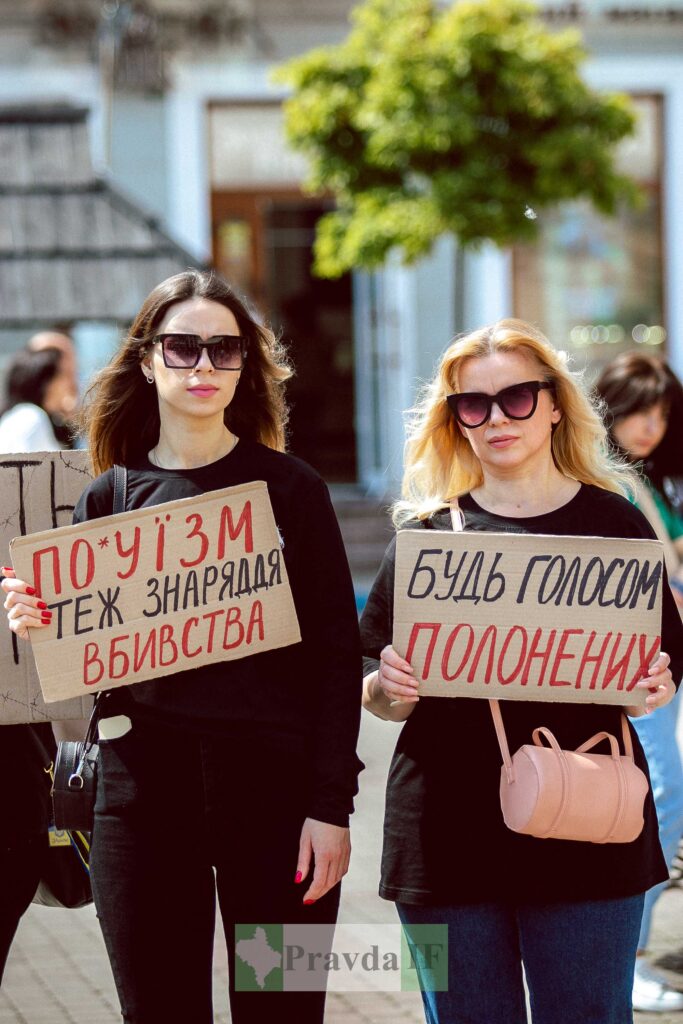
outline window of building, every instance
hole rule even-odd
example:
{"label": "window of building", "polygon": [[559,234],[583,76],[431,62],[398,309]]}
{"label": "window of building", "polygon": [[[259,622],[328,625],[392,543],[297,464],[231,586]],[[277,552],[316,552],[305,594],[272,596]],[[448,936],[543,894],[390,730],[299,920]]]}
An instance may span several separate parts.
{"label": "window of building", "polygon": [[588,364],[597,371],[622,350],[640,346],[664,353],[666,349],[663,284],[661,191],[662,181],[662,97],[642,96],[633,98],[638,117],[637,132],[620,146],[619,167],[637,180],[643,191],[643,205],[638,209],[621,208],[615,218],[603,217],[585,202],[575,202],[542,214],[539,240],[533,245],[515,246],[513,262],[514,306],[516,315],[539,326],[555,345],[570,352],[579,366]]}

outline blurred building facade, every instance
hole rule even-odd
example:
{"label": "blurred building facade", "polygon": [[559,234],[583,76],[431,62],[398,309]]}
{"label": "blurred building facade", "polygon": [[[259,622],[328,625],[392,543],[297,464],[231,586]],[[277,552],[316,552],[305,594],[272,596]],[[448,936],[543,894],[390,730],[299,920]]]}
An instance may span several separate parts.
{"label": "blurred building facade", "polygon": [[[454,334],[511,313],[534,321],[581,364],[598,364],[628,346],[642,345],[665,354],[683,372],[683,241],[675,229],[683,214],[683,0],[594,0],[590,3],[556,2],[543,5],[549,25],[579,27],[592,54],[586,73],[592,85],[629,92],[637,102],[640,130],[622,149],[623,164],[643,182],[648,200],[642,210],[608,221],[577,204],[542,218],[539,243],[506,253],[489,248],[464,256],[449,237],[438,240],[431,256],[409,269],[392,262],[378,274],[355,273],[332,283],[313,279],[310,268],[315,223],[330,202],[304,194],[305,165],[285,144],[282,128],[282,92],[269,78],[274,65],[313,46],[341,41],[347,31],[351,0],[102,0],[0,0],[0,106],[68,103],[86,109],[92,161],[120,193],[154,219],[190,260],[211,262],[252,299],[289,343],[297,371],[292,387],[292,448],[332,482],[359,485],[364,492],[389,493],[400,479],[404,410],[412,404],[419,382],[429,377],[438,354]],[[83,351],[103,352],[112,342],[112,327],[91,314],[75,330]],[[15,323],[0,331],[1,351],[20,345],[28,333]],[[0,221],[0,238],[12,245],[12,226]]]}

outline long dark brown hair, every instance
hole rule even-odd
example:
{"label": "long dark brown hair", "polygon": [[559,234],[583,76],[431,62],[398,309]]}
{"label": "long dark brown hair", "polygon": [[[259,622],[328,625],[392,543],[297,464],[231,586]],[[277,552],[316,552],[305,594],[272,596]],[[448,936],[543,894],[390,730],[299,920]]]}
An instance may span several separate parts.
{"label": "long dark brown hair", "polygon": [[39,352],[25,349],[21,350],[15,354],[7,368],[5,382],[6,402],[1,411],[6,412],[19,403],[31,403],[43,409],[46,394],[49,386],[61,370],[62,354],[55,348],[47,348]]}
{"label": "long dark brown hair", "polygon": [[86,435],[95,474],[100,474],[115,464],[128,465],[138,460],[158,443],[160,421],[156,389],[147,384],[140,369],[140,363],[169,308],[188,299],[201,298],[220,303],[233,313],[242,336],[246,339],[247,357],[234,398],[225,411],[225,425],[238,437],[258,441],[276,450],[285,450],[287,411],[283,386],[292,373],[283,349],[271,330],[259,323],[229,285],[214,272],[191,269],[160,282],[146,298],[119,350],[111,361],[97,376],[87,392],[81,422],[82,432]]}
{"label": "long dark brown hair", "polygon": [[667,418],[667,430],[663,439],[645,462],[644,469],[654,486],[662,491],[664,477],[681,475],[683,471],[683,457],[681,453],[681,438],[683,434],[683,387],[667,363],[657,356],[635,351],[621,354],[605,367],[595,385],[596,391],[603,404],[603,412],[613,445],[619,451],[619,446],[613,435],[614,426],[621,420],[633,414],[648,410],[660,403]]}

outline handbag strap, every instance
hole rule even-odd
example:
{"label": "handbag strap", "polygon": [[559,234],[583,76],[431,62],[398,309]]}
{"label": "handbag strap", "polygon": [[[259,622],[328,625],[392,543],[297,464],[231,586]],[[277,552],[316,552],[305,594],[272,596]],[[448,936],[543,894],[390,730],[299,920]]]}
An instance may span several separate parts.
{"label": "handbag strap", "polygon": [[[113,466],[114,482],[112,513],[117,514],[126,512],[128,482],[127,467],[116,464]],[[95,693],[93,706],[84,739],[81,765],[97,741],[97,726],[106,691]]]}
{"label": "handbag strap", "polygon": [[114,479],[113,508],[113,514],[118,514],[126,511],[127,499],[127,492],[128,480],[126,467],[117,464],[113,465]]}
{"label": "handbag strap", "polygon": [[465,528],[465,522],[464,515],[459,505],[458,498],[454,497],[449,500],[450,513],[453,532],[463,532]]}
{"label": "handbag strap", "polygon": [[[489,705],[508,783],[512,783],[514,779],[514,769],[502,717],[499,701],[495,699],[489,699]],[[457,497],[453,497],[449,501],[451,520],[453,532],[463,532],[465,527],[464,516],[460,507]]]}
{"label": "handbag strap", "polygon": [[498,742],[508,783],[514,782],[514,769],[510,753],[500,707],[498,700],[490,699],[489,705]]}

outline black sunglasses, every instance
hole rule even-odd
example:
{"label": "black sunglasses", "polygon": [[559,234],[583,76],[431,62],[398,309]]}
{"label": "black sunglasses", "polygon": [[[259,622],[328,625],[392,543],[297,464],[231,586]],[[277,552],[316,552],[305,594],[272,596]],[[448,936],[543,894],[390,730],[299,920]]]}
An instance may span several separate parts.
{"label": "black sunglasses", "polygon": [[159,334],[152,340],[161,344],[164,363],[167,368],[191,369],[197,366],[204,348],[207,352],[214,369],[239,371],[243,368],[246,357],[246,340],[240,335],[221,335],[205,340],[194,334],[176,333],[172,334]]}
{"label": "black sunglasses", "polygon": [[479,392],[460,393],[448,395],[446,400],[451,411],[461,425],[467,428],[479,427],[489,420],[494,402],[508,419],[521,420],[530,418],[536,410],[540,390],[555,390],[552,383],[537,381],[528,381],[510,386],[493,395]]}

